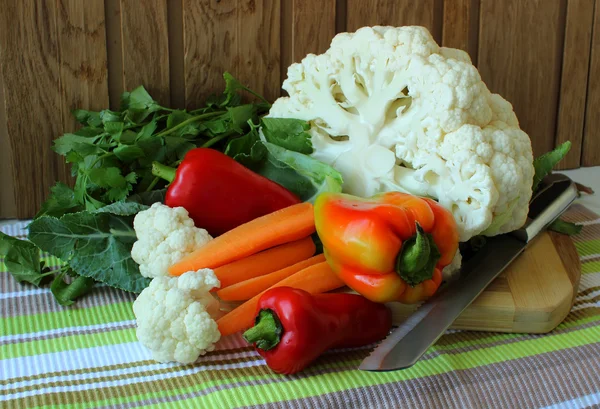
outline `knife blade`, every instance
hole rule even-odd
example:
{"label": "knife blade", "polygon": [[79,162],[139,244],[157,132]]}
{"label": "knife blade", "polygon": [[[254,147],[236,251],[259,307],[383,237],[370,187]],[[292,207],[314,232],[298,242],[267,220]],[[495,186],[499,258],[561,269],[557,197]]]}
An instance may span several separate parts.
{"label": "knife blade", "polygon": [[577,196],[577,190],[573,182],[565,176],[554,174],[544,180],[544,185],[531,203],[528,222],[523,228],[514,233],[487,238],[486,245],[462,266],[459,278],[442,289],[425,303],[382,341],[360,365],[358,369],[372,371],[385,371],[402,369],[412,366],[447,329],[454,321],[501,272],[526,248],[528,243],[569,207]]}

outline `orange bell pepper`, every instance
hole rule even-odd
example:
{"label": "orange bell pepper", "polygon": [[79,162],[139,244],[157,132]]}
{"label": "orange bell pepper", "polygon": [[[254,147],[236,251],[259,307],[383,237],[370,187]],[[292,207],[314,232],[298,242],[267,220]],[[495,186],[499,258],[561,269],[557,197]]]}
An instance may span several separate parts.
{"label": "orange bell pepper", "polygon": [[317,199],[314,206],[316,228],[323,245],[326,258],[331,267],[349,287],[372,301],[381,302],[398,301],[404,303],[416,303],[429,297],[437,291],[442,279],[441,270],[451,262],[457,250],[459,237],[456,224],[451,213],[433,200],[397,192],[388,192],[369,198],[361,198],[339,193],[323,193]]}

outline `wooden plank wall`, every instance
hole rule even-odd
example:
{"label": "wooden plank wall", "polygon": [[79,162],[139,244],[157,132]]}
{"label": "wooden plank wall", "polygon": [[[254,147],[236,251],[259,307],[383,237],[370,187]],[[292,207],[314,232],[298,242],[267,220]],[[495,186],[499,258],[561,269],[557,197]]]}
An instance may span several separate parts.
{"label": "wooden plank wall", "polygon": [[522,127],[532,138],[535,154],[539,154],[566,140],[573,141],[573,148],[563,166],[569,168],[600,164],[600,0],[197,0],[0,0],[0,217],[32,217],[56,180],[70,181],[69,170],[50,149],[52,140],[77,126],[69,114],[73,108],[99,109],[118,106],[120,92],[144,84],[161,103],[182,108],[193,108],[208,95],[222,89],[222,72],[227,70],[270,99],[277,97],[288,66],[308,53],[324,52],[336,32],[351,31],[365,25],[422,25],[430,29],[435,39],[443,45],[466,50],[477,65],[487,86],[513,103]]}

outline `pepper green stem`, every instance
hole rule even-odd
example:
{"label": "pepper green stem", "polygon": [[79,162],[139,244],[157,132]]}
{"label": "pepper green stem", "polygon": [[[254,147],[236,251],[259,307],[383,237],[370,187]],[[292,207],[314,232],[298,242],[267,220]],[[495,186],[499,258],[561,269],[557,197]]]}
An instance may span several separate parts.
{"label": "pepper green stem", "polygon": [[170,183],[174,181],[176,170],[177,169],[162,164],[158,162],[154,161],[152,164],[152,174],[157,177],[164,179]]}
{"label": "pepper green stem", "polygon": [[414,286],[428,279],[432,278],[434,269],[441,256],[431,234],[426,234],[418,222],[416,222],[416,234],[404,242],[396,263],[396,271],[404,281],[406,281],[409,285]]}
{"label": "pepper green stem", "polygon": [[281,322],[273,310],[267,309],[262,309],[259,312],[255,320],[255,325],[243,333],[243,337],[248,343],[255,344],[257,348],[267,351],[274,348],[279,344],[283,330]]}

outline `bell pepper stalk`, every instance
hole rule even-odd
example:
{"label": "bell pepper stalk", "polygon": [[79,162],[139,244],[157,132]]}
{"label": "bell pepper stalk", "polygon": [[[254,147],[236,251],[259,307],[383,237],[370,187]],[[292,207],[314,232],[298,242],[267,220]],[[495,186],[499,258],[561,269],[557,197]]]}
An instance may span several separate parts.
{"label": "bell pepper stalk", "polygon": [[458,231],[456,223],[451,213],[433,200],[398,192],[388,192],[368,198],[362,198],[340,193],[322,193],[315,202],[315,221],[317,232],[323,244],[325,256],[331,267],[348,286],[370,300],[381,303],[395,301],[409,304],[416,303],[428,298],[436,292],[442,281],[442,269],[451,262],[458,248]]}
{"label": "bell pepper stalk", "polygon": [[196,226],[207,230],[211,235],[216,236],[257,218],[300,202],[294,194],[276,183],[250,170],[225,154],[213,149],[205,148],[198,148],[188,151],[177,169],[154,162],[152,169],[153,174],[170,182],[165,198],[165,204],[170,207],[185,207]]}
{"label": "bell pepper stalk", "polygon": [[275,373],[291,374],[301,371],[325,351],[331,348],[354,347],[368,345],[382,339],[389,333],[392,323],[392,313],[385,305],[372,302],[357,294],[335,293],[312,295],[306,291],[287,287],[277,287],[265,292],[259,299],[255,325],[242,334],[245,340],[254,345],[259,354],[264,357],[267,364]]}

